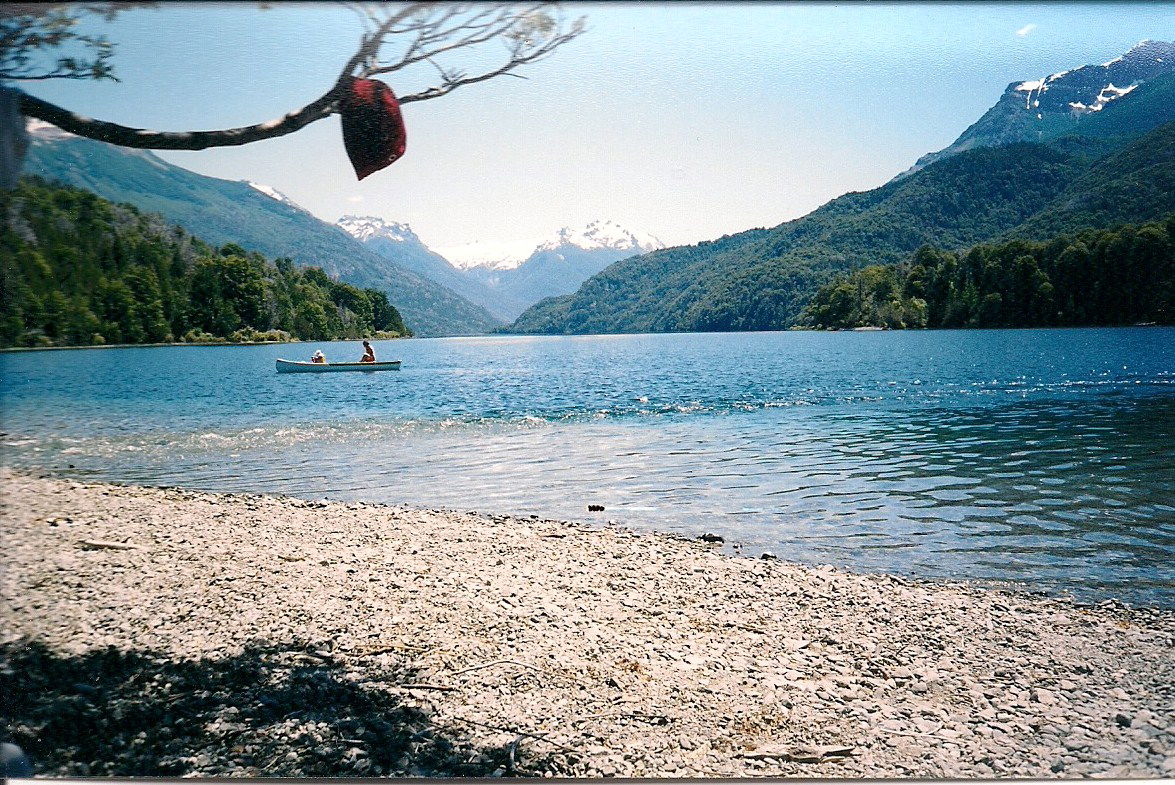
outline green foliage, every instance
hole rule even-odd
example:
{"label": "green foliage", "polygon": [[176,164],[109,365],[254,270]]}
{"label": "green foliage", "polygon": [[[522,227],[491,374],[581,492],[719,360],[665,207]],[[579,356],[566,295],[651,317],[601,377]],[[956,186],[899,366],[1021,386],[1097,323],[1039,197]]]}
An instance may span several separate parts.
{"label": "green foliage", "polygon": [[821,288],[799,319],[801,324],[816,327],[850,328],[868,326],[899,328],[924,327],[1008,327],[1114,325],[1150,322],[1169,324],[1175,321],[1175,213],[1164,221],[1086,231],[1035,244],[1020,240],[976,246],[961,254],[925,247],[901,265],[871,266],[840,277]]}
{"label": "green foliage", "polygon": [[[1092,147],[1063,139],[1055,144],[1016,144],[995,148],[981,148],[955,155],[873,190],[841,196],[808,215],[770,229],[756,229],[697,245],[665,249],[618,262],[586,281],[574,294],[542,300],[520,316],[508,331],[524,333],[583,333],[748,330],[782,329],[792,326],[818,289],[838,275],[867,266],[897,264],[925,244],[955,250],[1015,236],[1037,239],[1085,229],[1151,220],[1175,211],[1175,123],[1168,123],[1099,160],[1091,161]],[[916,324],[920,318],[913,303],[889,311],[894,324]],[[985,306],[992,314],[1008,306],[991,299]],[[956,305],[960,307],[976,291],[959,293]]]}
{"label": "green foliage", "polygon": [[[23,171],[91,191],[112,202],[133,204],[142,211],[160,214],[168,221],[216,246],[234,243],[272,258],[294,258],[300,267],[321,267],[328,276],[365,288],[393,293],[396,308],[417,333],[432,335],[466,335],[486,332],[501,323],[484,310],[442,285],[407,269],[412,264],[382,257],[336,227],[326,224],[302,209],[269,197],[246,183],[203,176],[168,163],[148,151],[130,150],[83,138],[65,138],[30,145]],[[173,335],[185,332],[172,325]]]}
{"label": "green foliage", "polygon": [[384,292],[337,282],[317,268],[298,268],[287,258],[272,262],[233,243],[214,250],[182,230],[128,205],[115,205],[88,192],[29,178],[0,200],[0,346],[73,345],[170,342],[181,336],[183,341],[201,343],[230,341],[359,338],[377,334],[399,336],[411,334]]}
{"label": "green foliage", "polygon": [[101,13],[110,20],[118,10],[106,3],[101,10],[94,3],[90,7],[56,8],[48,4],[40,8],[25,3],[24,13],[0,13],[0,80],[91,79],[100,80],[105,79],[116,80],[110,60],[113,54],[113,44],[103,36],[86,35],[76,31],[81,17],[85,13]]}

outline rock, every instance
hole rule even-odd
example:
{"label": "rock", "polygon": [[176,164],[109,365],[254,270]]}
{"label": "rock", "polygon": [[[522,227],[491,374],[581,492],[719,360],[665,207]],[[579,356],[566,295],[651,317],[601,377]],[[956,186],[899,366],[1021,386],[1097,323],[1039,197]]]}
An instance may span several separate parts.
{"label": "rock", "polygon": [[1050,690],[1042,688],[1034,688],[1031,693],[1031,700],[1032,700],[1043,705],[1050,705],[1056,703],[1056,697]]}
{"label": "rock", "polygon": [[760,557],[760,559],[765,560],[777,560],[777,557],[773,553],[769,552],[763,552]]}
{"label": "rock", "polygon": [[700,540],[709,543],[724,543],[724,538],[719,535],[711,533],[706,533],[697,538]]}
{"label": "rock", "polygon": [[19,746],[9,743],[0,743],[0,778],[7,779],[19,778],[28,779],[33,777],[33,770],[32,763]]}

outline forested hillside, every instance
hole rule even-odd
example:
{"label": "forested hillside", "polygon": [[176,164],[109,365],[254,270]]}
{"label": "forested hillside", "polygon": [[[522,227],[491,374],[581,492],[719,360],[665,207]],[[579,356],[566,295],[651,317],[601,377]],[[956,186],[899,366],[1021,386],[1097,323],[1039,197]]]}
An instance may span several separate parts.
{"label": "forested hillside", "polygon": [[1061,232],[1156,219],[1172,211],[1175,126],[1172,122],[1100,160],[1105,149],[1095,142],[1070,138],[1047,144],[1021,144],[971,150],[945,159],[871,191],[843,195],[806,216],[768,230],[752,230],[716,242],[662,250],[615,264],[589,280],[573,295],[545,300],[525,312],[509,330],[526,333],[569,333],[778,329],[792,326],[817,289],[838,274],[869,265],[898,263],[925,244],[956,251],[1022,231],[1039,240]]}
{"label": "forested hillside", "polygon": [[291,337],[305,339],[357,338],[382,332],[390,336],[409,334],[403,320],[382,291],[360,288],[334,281],[319,268],[298,268],[287,257],[272,261],[231,243],[215,250],[181,228],[129,205],[116,205],[84,190],[51,184],[37,178],[26,178],[16,190],[0,195],[0,345],[36,346],[258,339]]}
{"label": "forested hillside", "polygon": [[1165,221],[1080,232],[1037,244],[1021,240],[978,245],[961,254],[925,246],[904,264],[869,267],[841,277],[821,288],[798,320],[804,325],[823,328],[887,327],[892,328],[950,327],[1011,327],[1128,325],[1142,322],[1175,323],[1175,217],[1173,213]]}
{"label": "forested hillside", "polygon": [[129,149],[68,135],[50,128],[34,131],[24,171],[87,190],[118,203],[131,203],[141,210],[160,214],[211,244],[235,243],[273,258],[288,257],[298,266],[314,266],[355,286],[378,289],[389,294],[412,329],[421,335],[466,335],[486,332],[501,323],[484,310],[451,290],[369,250],[338,227],[326,223],[287,201],[276,199],[245,182],[208,177],[169,163],[148,151]]}

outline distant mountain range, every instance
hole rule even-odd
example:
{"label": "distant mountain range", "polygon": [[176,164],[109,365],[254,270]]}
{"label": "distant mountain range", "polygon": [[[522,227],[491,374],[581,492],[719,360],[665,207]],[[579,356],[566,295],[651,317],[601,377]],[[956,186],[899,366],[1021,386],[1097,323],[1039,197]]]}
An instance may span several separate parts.
{"label": "distant mountain range", "polygon": [[784,329],[792,325],[817,288],[837,273],[869,265],[899,262],[925,243],[952,250],[1011,236],[1041,241],[1061,232],[1154,220],[1175,211],[1175,44],[1147,41],[1114,61],[1011,85],[994,107],[948,148],[920,159],[910,170],[879,189],[843,195],[803,217],[768,229],[754,229],[691,246],[668,248],[614,263],[582,284],[574,294],[545,299],[523,313],[508,330],[523,333],[589,333]]}
{"label": "distant mountain range", "polygon": [[88,190],[111,201],[131,203],[141,210],[158,213],[215,246],[231,242],[273,258],[286,256],[303,266],[316,266],[350,284],[384,290],[417,335],[463,335],[483,333],[502,323],[485,309],[413,269],[414,258],[393,259],[372,251],[337,227],[316,218],[273,189],[259,184],[206,177],[169,163],[150,152],[118,147],[70,135],[48,125],[34,126],[24,171]]}
{"label": "distant mountain range", "polygon": [[523,304],[511,318],[515,318],[527,307],[545,298],[574,292],[584,281],[617,261],[665,247],[663,243],[652,235],[635,233],[610,221],[596,221],[579,230],[564,227],[552,239],[539,243],[528,257],[517,263],[507,260],[491,261],[467,268],[466,272],[508,302]]}
{"label": "distant mountain range", "polygon": [[579,230],[563,227],[551,239],[518,245],[519,249],[529,246],[530,251],[497,258],[479,259],[463,253],[460,267],[428,248],[407,224],[389,222],[377,217],[348,215],[338,220],[338,226],[373,251],[458,293],[505,321],[513,320],[527,308],[543,298],[574,292],[582,282],[618,260],[663,247],[663,243],[650,235],[636,233],[610,221],[596,221]]}
{"label": "distant mountain range", "polygon": [[549,239],[529,243],[526,253],[514,259],[464,260],[465,268],[456,266],[422,242],[409,226],[375,217],[345,216],[334,225],[321,221],[272,186],[250,181],[230,181],[201,175],[169,163],[150,152],[113,146],[67,133],[40,121],[30,126],[31,144],[24,171],[91,191],[111,201],[130,203],[145,211],[158,213],[212,244],[234,243],[272,257],[291,257],[297,264],[322,267],[327,273],[351,284],[384,290],[418,336],[483,334],[512,320],[541,298],[573,292],[583,281],[615,261],[662,246],[659,241],[601,220],[577,231],[565,228]]}
{"label": "distant mountain range", "polygon": [[213,244],[231,243],[324,270],[347,283],[384,290],[417,335],[482,334],[511,321],[515,332],[552,333],[781,329],[791,325],[819,286],[838,273],[867,265],[899,262],[924,243],[950,249],[1010,237],[1043,239],[1061,232],[1152,220],[1175,210],[1175,43],[1144,41],[1113,61],[1011,83],[995,105],[945,149],[926,155],[888,184],[866,192],[845,194],[803,217],[768,229],[754,229],[691,246],[666,248],[655,238],[603,221],[496,252],[483,243],[436,253],[406,225],[371,217],[345,216],[335,226],[319,220],[275,189],[259,183],[211,178],[172,165],[150,152],[121,148],[67,134],[44,124],[34,130],[26,170],[159,214]]}

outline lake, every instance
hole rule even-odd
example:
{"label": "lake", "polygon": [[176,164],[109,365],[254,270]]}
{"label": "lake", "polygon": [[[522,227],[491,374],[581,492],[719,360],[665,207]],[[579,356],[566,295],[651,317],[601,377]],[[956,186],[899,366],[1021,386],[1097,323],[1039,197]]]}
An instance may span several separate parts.
{"label": "lake", "polygon": [[401,372],[277,375],[273,358],[306,359],[317,348],[336,361],[358,359],[359,342],[246,347],[165,347],[0,354],[0,461],[81,478],[372,501],[573,519],[697,535],[717,532],[732,552],[922,577],[1007,582],[1090,600],[1114,597],[1141,604],[1175,606],[1175,328],[1120,328],[846,333],[807,332],[441,339],[375,342],[378,358],[403,360]]}

